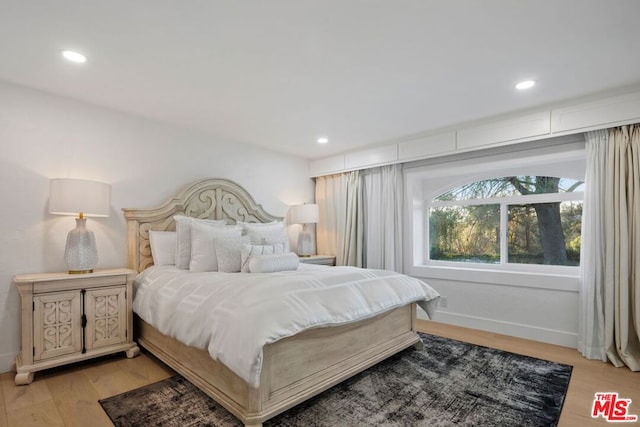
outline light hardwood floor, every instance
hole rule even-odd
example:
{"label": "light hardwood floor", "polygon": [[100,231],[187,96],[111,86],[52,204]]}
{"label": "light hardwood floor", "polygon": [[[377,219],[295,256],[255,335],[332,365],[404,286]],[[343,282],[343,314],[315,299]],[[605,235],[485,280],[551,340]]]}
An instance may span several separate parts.
{"label": "light hardwood floor", "polygon": [[[12,373],[0,374],[0,426],[86,426],[99,427],[112,425],[97,401],[101,399],[149,384],[171,376],[173,372],[150,355],[144,353],[132,360],[116,355],[57,369],[36,373],[35,381],[27,386],[15,386]],[[608,364],[584,359],[573,349],[427,321],[418,321],[418,330],[451,338],[572,365],[574,369],[559,426],[607,425],[606,421],[601,418],[594,420],[590,416],[594,393],[616,391],[621,397],[633,399],[629,411],[640,416],[640,372],[634,373],[625,368],[615,368]]]}

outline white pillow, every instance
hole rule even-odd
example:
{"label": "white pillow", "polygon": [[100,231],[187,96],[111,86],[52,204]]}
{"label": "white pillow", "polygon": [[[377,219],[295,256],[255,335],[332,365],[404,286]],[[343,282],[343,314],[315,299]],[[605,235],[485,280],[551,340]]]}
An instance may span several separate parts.
{"label": "white pillow", "polygon": [[[221,226],[195,222],[191,224],[191,252],[189,266],[189,270],[195,272],[214,271],[218,271],[218,265],[215,242],[218,239],[228,237],[236,237],[240,238],[242,229],[238,226]],[[238,251],[238,259],[240,258]]]}
{"label": "white pillow", "polygon": [[241,248],[243,244],[247,239],[241,236],[229,237],[217,238],[215,241],[216,254],[218,267],[218,271],[222,272],[231,273],[240,272],[241,268]]}
{"label": "white pillow", "polygon": [[149,237],[150,247],[154,265],[175,265],[176,232],[170,231],[163,231],[149,230]]}
{"label": "white pillow", "polygon": [[249,264],[250,258],[259,255],[281,254],[287,252],[286,248],[284,243],[278,243],[271,245],[259,245],[243,244],[241,250],[241,271],[245,273],[249,273]]}
{"label": "white pillow", "polygon": [[191,224],[196,223],[222,226],[226,225],[226,220],[214,220],[200,219],[179,215],[175,215],[174,219],[176,223],[176,232],[175,261],[176,267],[183,269],[189,269],[190,265],[191,247]]}
{"label": "white pillow", "polygon": [[237,224],[243,227],[245,235],[249,236],[252,244],[267,244],[284,243],[288,253],[289,249],[288,239],[283,221],[278,222],[264,223],[255,223],[237,222]]}
{"label": "white pillow", "polygon": [[251,273],[267,273],[290,270],[297,270],[299,263],[299,256],[292,252],[282,254],[260,255],[251,257],[249,263],[249,269]]}

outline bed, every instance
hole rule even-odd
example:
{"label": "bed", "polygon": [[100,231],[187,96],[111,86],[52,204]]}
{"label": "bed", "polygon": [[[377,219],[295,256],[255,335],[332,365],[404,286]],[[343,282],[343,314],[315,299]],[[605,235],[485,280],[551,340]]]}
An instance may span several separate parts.
{"label": "bed", "polygon": [[[359,320],[322,327],[306,328],[291,336],[275,340],[261,347],[260,369],[254,382],[219,360],[214,360],[206,349],[186,345],[143,320],[142,316],[134,315],[134,331],[136,339],[140,345],[183,376],[240,419],[245,426],[260,426],[263,422],[408,347],[422,344],[415,330],[417,302],[410,302]],[[151,209],[123,209],[128,226],[128,267],[142,273],[153,265],[149,237],[149,231],[170,231],[175,229],[174,215],[181,215],[200,219],[223,220],[230,224],[238,222],[251,223],[269,223],[283,220],[264,211],[242,187],[226,179],[206,178],[187,185],[175,196],[159,207]],[[434,305],[438,298],[436,293],[429,303]],[[332,269],[337,267],[313,266],[318,269]]]}

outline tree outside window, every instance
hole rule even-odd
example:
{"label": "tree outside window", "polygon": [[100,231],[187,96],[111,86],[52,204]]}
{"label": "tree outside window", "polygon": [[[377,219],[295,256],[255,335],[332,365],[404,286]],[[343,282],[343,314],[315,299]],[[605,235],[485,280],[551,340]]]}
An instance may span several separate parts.
{"label": "tree outside window", "polygon": [[580,240],[583,191],[583,182],[565,178],[542,176],[509,176],[478,181],[457,187],[442,194],[431,201],[428,215],[429,251],[428,260],[439,261],[492,264],[533,264],[567,266],[578,266],[580,257]]}

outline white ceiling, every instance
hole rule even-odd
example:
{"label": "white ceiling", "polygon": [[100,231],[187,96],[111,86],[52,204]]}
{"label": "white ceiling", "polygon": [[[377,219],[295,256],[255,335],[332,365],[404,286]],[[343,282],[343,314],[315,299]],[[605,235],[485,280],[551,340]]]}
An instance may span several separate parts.
{"label": "white ceiling", "polygon": [[[203,132],[213,137],[255,144],[307,158],[318,158],[458,123],[640,83],[640,0],[151,0],[0,0],[0,79]],[[88,55],[85,65],[70,64],[59,56],[60,49],[75,49]],[[528,77],[539,82],[530,92],[515,92],[513,84]],[[314,141],[322,134],[330,138],[329,144],[319,145]]]}

